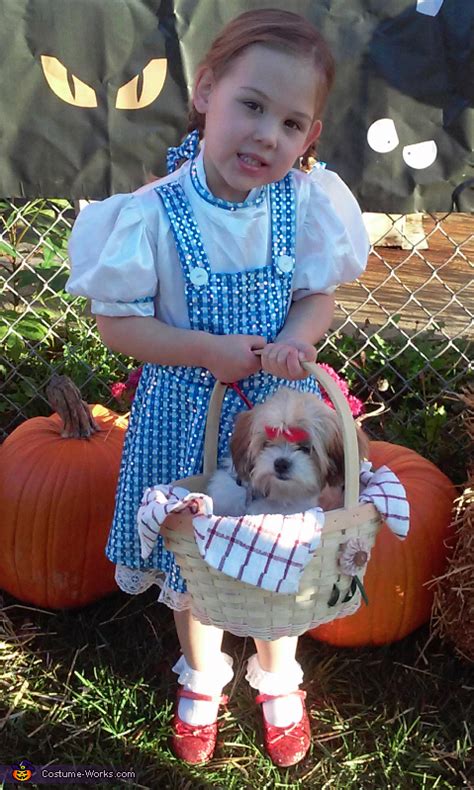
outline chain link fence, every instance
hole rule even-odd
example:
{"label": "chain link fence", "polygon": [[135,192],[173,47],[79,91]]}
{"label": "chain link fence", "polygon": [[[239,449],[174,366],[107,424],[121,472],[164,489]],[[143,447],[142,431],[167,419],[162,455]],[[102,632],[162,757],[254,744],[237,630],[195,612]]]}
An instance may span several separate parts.
{"label": "chain link fence", "polygon": [[[372,246],[367,272],[358,282],[340,287],[337,293],[338,302],[332,331],[321,345],[318,356],[347,378],[352,391],[366,402],[366,412],[373,415],[364,425],[373,437],[404,444],[431,458],[453,477],[461,477],[460,462],[462,405],[457,396],[468,384],[471,370],[471,348],[474,304],[472,278],[474,254],[474,216],[454,213],[439,215],[366,215]],[[108,351],[99,340],[86,300],[69,296],[63,289],[69,273],[67,242],[76,214],[75,206],[66,200],[32,200],[0,200],[0,337],[3,349],[0,360],[0,439],[4,439],[25,418],[50,412],[44,392],[53,371],[71,376],[89,402],[102,402],[120,410],[110,393],[110,384],[124,379],[135,362]]]}

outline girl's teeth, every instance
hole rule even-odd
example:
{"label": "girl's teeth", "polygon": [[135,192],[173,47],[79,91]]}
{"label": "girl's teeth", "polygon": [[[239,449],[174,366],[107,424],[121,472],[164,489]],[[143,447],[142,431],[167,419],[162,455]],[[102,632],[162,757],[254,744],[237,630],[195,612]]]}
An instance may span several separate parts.
{"label": "girl's teeth", "polygon": [[240,158],[245,162],[252,166],[256,166],[260,165],[260,164],[259,160],[257,160],[249,156],[245,155],[240,155]]}

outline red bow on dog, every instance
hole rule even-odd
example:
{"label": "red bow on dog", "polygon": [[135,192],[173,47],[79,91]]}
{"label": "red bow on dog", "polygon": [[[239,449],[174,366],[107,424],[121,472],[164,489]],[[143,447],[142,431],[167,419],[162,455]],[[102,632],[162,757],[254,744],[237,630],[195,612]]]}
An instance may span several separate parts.
{"label": "red bow on dog", "polygon": [[306,430],[296,427],[290,427],[286,429],[272,427],[266,425],[265,430],[266,436],[271,440],[277,439],[281,437],[287,441],[296,443],[309,440],[309,435]]}

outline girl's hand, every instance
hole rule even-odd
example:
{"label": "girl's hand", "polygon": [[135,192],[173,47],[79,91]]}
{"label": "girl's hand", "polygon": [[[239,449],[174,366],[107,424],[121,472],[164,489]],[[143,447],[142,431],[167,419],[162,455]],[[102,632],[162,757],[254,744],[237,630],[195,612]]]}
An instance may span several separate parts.
{"label": "girl's hand", "polygon": [[255,354],[255,350],[264,348],[266,343],[265,338],[255,335],[214,335],[208,351],[206,367],[219,382],[229,383],[243,379],[257,372],[261,369],[260,357]]}
{"label": "girl's hand", "polygon": [[261,355],[261,364],[263,370],[275,376],[285,378],[291,380],[298,380],[306,378],[309,374],[302,366],[300,362],[315,362],[317,355],[316,349],[310,344],[303,341],[299,341],[290,339],[285,339],[265,346]]}

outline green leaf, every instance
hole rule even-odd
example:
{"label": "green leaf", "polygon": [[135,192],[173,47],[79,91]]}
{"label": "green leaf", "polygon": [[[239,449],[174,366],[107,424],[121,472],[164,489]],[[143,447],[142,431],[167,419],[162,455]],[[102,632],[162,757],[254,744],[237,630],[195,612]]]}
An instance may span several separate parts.
{"label": "green leaf", "polygon": [[0,240],[0,253],[7,254],[11,256],[16,260],[17,254],[16,249],[10,244],[4,240]]}
{"label": "green leaf", "polygon": [[[58,308],[58,301],[56,297],[52,297],[44,296],[39,304],[35,306],[35,312],[37,316],[44,319],[49,325],[56,320],[62,315],[63,311]],[[50,307],[48,306],[50,301],[55,303]]]}
{"label": "green leaf", "polygon": [[356,574],[353,578],[359,590],[364,601],[367,606],[369,605],[369,601],[364,587],[363,584],[357,575]]}
{"label": "green leaf", "polygon": [[16,334],[13,331],[6,339],[5,345],[13,362],[18,362],[21,356],[22,352],[26,350],[27,348],[25,344],[21,338]]}
{"label": "green leaf", "polygon": [[32,340],[42,340],[48,333],[48,327],[44,326],[40,321],[34,318],[24,318],[16,325],[15,330],[21,337]]}

